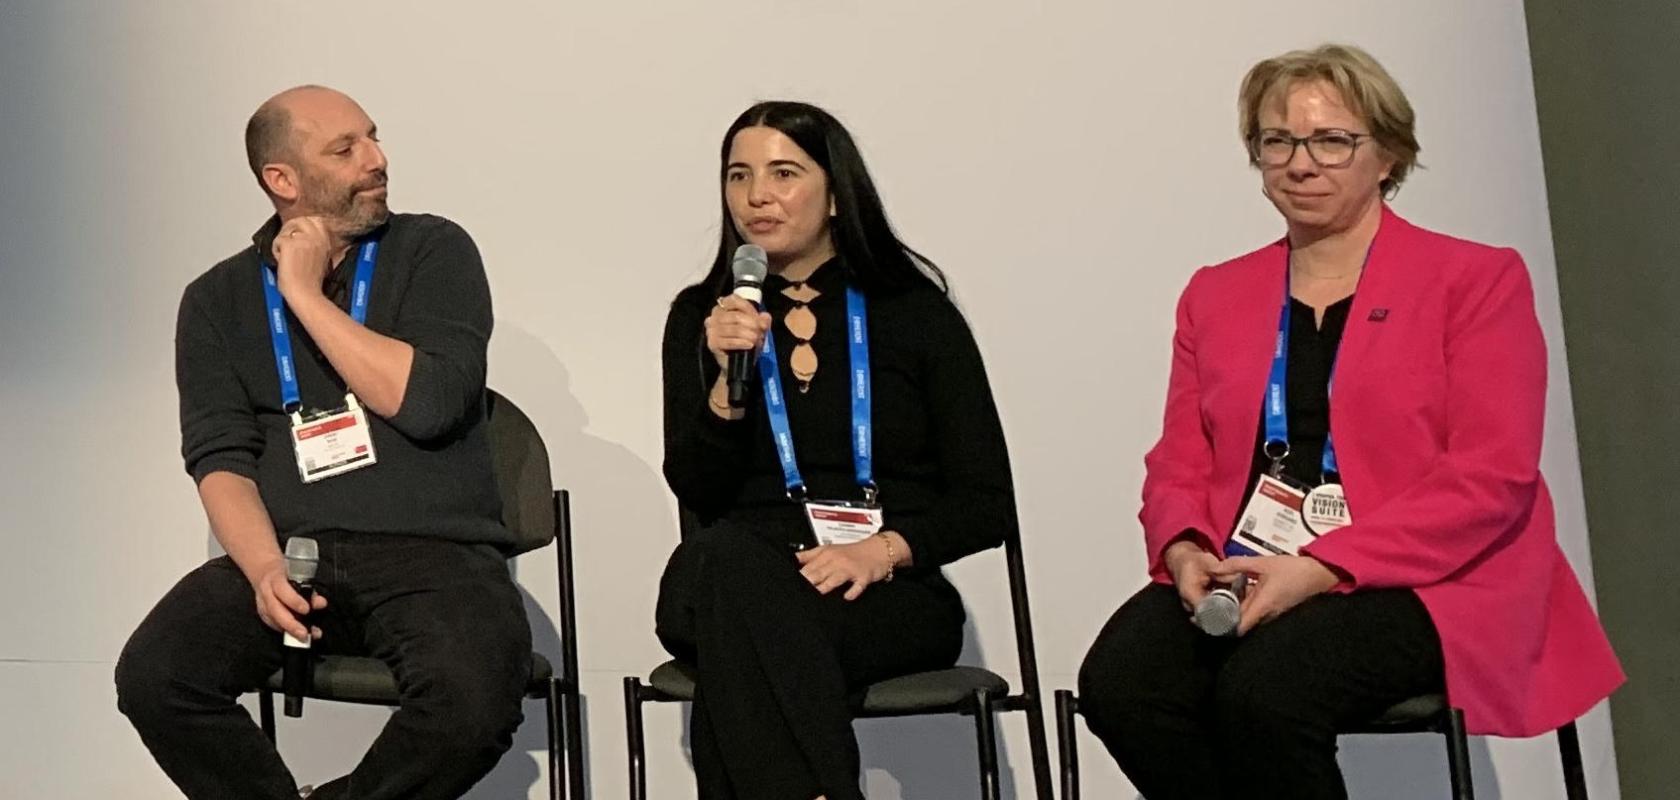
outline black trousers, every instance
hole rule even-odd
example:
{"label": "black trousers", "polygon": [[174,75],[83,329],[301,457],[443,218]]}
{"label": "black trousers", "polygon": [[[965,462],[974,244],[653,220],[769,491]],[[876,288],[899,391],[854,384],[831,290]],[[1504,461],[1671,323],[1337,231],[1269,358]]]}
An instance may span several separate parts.
{"label": "black trousers", "polygon": [[1193,626],[1172,586],[1153,584],[1138,592],[1114,614],[1090,649],[1079,675],[1080,706],[1091,729],[1103,742],[1136,788],[1149,800],[1210,800],[1217,798],[1312,800],[1347,797],[1335,756],[1337,730],[1370,718],[1407,697],[1443,690],[1443,664],[1438,636],[1424,606],[1410,590],[1380,590],[1317,596],[1239,639],[1208,637]]}
{"label": "black trousers", "polygon": [[[530,634],[521,599],[501,554],[491,547],[415,538],[342,534],[316,537],[322,548],[317,588],[330,605],[313,620],[324,632],[315,645],[323,653],[376,656],[392,667],[401,690],[402,703],[353,772],[318,789],[315,798],[458,798],[488,772],[508,748],[522,717],[521,698],[530,673]],[[283,661],[280,635],[263,624],[256,613],[252,587],[227,556],[211,560],[183,578],[148,615],[126,645],[116,668],[117,702],[163,770],[190,799],[297,800],[298,787],[274,748],[236,698],[261,686]]]}
{"label": "black trousers", "polygon": [[696,666],[698,677],[690,724],[690,747],[701,800],[809,800],[822,794],[830,800],[861,800],[859,752],[852,728],[852,710],[866,684],[912,672],[950,667],[960,654],[965,613],[955,589],[935,571],[911,571],[888,583],[874,583],[855,601],[845,602],[842,589],[822,596],[802,577],[788,547],[727,522],[693,532],[673,553],[662,580],[657,612],[657,634],[673,656]]}

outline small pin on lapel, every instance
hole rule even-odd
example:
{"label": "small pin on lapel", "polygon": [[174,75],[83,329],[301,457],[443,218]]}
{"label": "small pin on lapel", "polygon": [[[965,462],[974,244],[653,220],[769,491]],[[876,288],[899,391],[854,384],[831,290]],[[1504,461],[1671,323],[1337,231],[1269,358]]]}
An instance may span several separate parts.
{"label": "small pin on lapel", "polygon": [[1376,308],[1371,310],[1368,316],[1368,321],[1375,322],[1381,322],[1387,319],[1389,311],[1387,308]]}

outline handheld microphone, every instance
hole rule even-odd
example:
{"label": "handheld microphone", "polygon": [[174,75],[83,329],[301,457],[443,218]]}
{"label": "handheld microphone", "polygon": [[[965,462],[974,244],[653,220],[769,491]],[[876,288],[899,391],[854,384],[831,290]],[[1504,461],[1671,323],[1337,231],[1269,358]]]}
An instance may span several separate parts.
{"label": "handheld microphone", "polygon": [[[282,686],[284,697],[284,715],[296,718],[302,716],[303,695],[309,691],[311,682],[310,637],[300,640],[287,633],[283,635],[284,655],[282,670]],[[306,603],[312,603],[314,592],[313,582],[318,568],[318,544],[314,539],[303,537],[292,537],[287,542],[285,553],[287,577],[293,588],[302,596]],[[300,622],[308,629],[309,621],[307,614],[300,617]]]}
{"label": "handheld microphone", "polygon": [[[733,294],[757,305],[763,301],[762,285],[768,272],[767,255],[761,247],[753,244],[743,244],[735,250],[732,266],[734,281]],[[738,408],[745,405],[751,368],[755,354],[748,351],[733,351],[729,353],[727,383],[729,406]]]}
{"label": "handheld microphone", "polygon": [[1249,579],[1247,575],[1239,575],[1232,584],[1214,589],[1197,605],[1191,621],[1207,635],[1222,637],[1235,635],[1240,621],[1241,602],[1245,595]]}

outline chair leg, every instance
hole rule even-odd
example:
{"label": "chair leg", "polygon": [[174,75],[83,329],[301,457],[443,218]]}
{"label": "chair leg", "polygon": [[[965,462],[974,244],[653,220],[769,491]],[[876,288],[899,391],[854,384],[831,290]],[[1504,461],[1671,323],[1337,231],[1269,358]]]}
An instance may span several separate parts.
{"label": "chair leg", "polygon": [[1061,786],[1061,800],[1079,800],[1079,784],[1076,723],[1077,703],[1072,691],[1063,689],[1055,692],[1058,751],[1060,762]]}
{"label": "chair leg", "polygon": [[554,694],[554,683],[548,682],[548,696],[543,697],[543,703],[548,704],[548,800],[566,800],[566,794],[558,787],[563,787],[564,782],[559,774],[567,767],[559,757],[559,739],[563,735],[559,721],[559,697]]}
{"label": "chair leg", "polygon": [[1050,769],[1046,723],[1041,703],[1042,697],[1035,693],[1029,697],[1029,703],[1026,709],[1034,786],[1037,800],[1055,800]]}
{"label": "chair leg", "polygon": [[277,743],[277,733],[274,709],[274,697],[271,691],[264,689],[259,691],[259,716],[261,730],[271,743]]}
{"label": "chair leg", "polygon": [[556,691],[561,698],[560,711],[566,736],[563,742],[566,764],[567,796],[576,800],[583,800],[586,796],[585,786],[587,770],[584,748],[584,730],[582,720],[582,699],[579,687],[554,677],[552,691]]}
{"label": "chair leg", "polygon": [[647,794],[642,712],[641,681],[635,676],[624,678],[624,695],[626,718],[626,733],[631,800],[646,800]]}
{"label": "chair leg", "polygon": [[1473,800],[1474,794],[1468,748],[1468,737],[1462,710],[1453,707],[1447,711],[1447,730],[1444,734],[1447,740],[1449,773],[1454,800]]}
{"label": "chair leg", "polygon": [[570,732],[565,729],[560,710],[560,686],[557,681],[550,679],[545,699],[548,740],[548,763],[550,800],[568,800],[567,765],[561,755],[561,744],[567,737]]}
{"label": "chair leg", "polygon": [[975,692],[974,705],[981,792],[982,800],[1000,800],[999,774],[995,736],[995,722],[990,694],[983,690]]}
{"label": "chair leg", "polygon": [[1588,795],[1576,722],[1569,722],[1556,730],[1563,771],[1567,800],[1588,800]]}

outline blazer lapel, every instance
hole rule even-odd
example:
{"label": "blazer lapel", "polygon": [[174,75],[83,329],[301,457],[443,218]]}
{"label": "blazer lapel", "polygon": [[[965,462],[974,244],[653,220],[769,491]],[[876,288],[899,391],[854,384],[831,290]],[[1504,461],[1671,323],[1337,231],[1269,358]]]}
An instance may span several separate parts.
{"label": "blazer lapel", "polygon": [[1275,348],[1282,305],[1286,301],[1288,250],[1287,240],[1280,240],[1262,251],[1245,276],[1243,290],[1233,298],[1229,319],[1233,332],[1230,354],[1237,367],[1233,370],[1235,394],[1226,400],[1232,409],[1233,419],[1248,419],[1250,424],[1230,427],[1225,440],[1216,443],[1215,452],[1226,454],[1222,472],[1247,474],[1251,465],[1266,386]]}
{"label": "blazer lapel", "polygon": [[1378,369],[1367,356],[1375,339],[1388,327],[1384,322],[1391,309],[1396,308],[1407,265],[1403,261],[1409,224],[1384,204],[1380,226],[1374,239],[1360,278],[1343,335],[1337,349],[1331,387],[1330,430],[1337,447],[1343,482],[1351,487],[1365,485],[1360,473],[1363,463],[1362,454],[1348,452],[1361,439],[1345,433],[1351,427],[1363,421],[1357,408],[1345,405],[1336,389],[1337,384],[1365,380],[1370,369]]}

